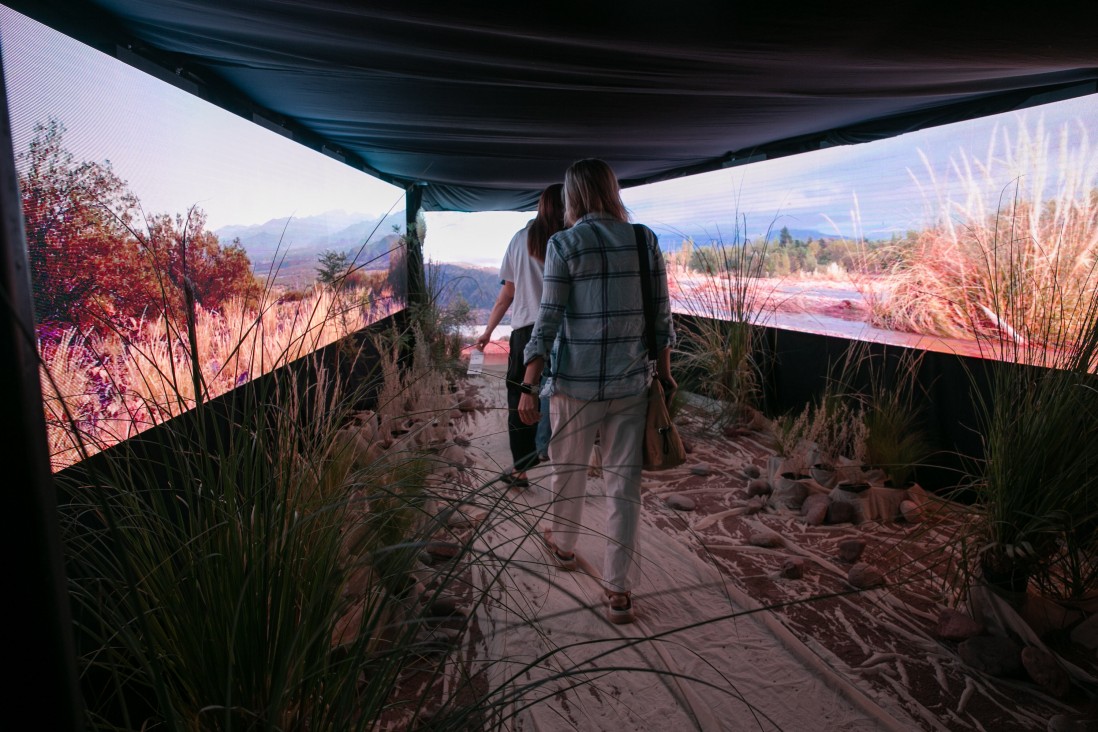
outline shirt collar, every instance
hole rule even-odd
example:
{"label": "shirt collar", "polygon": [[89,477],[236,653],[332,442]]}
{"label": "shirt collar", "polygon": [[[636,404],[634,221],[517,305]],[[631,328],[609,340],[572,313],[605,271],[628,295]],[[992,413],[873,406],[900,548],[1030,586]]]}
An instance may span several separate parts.
{"label": "shirt collar", "polygon": [[603,212],[592,212],[583,216],[576,222],[577,224],[589,221],[600,220],[616,220],[614,217]]}

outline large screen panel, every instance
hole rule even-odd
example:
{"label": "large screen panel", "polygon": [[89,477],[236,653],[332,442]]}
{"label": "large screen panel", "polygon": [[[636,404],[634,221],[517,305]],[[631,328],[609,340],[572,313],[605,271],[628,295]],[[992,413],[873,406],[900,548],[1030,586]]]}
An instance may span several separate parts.
{"label": "large screen panel", "polygon": [[670,265],[677,312],[745,319],[782,328],[987,357],[1029,358],[1018,349],[1071,345],[1089,323],[1087,312],[1098,291],[1098,95],[1091,95],[859,145],[836,147],[625,190],[622,194],[635,219],[656,229]]}
{"label": "large screen panel", "polygon": [[[0,6],[0,39],[31,268],[48,433],[54,470],[73,464],[84,454],[116,443],[192,407],[197,399],[217,396],[404,307],[403,191],[240,117]],[[202,378],[191,378],[196,362]]]}

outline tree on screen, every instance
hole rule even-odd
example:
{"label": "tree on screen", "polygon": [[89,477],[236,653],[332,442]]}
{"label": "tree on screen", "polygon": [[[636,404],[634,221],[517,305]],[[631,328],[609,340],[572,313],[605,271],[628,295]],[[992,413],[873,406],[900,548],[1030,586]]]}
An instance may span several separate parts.
{"label": "tree on screen", "polygon": [[73,155],[62,147],[63,125],[52,119],[47,125],[39,124],[26,152],[19,156],[20,168],[19,178],[29,261],[35,293],[35,315],[39,323],[60,322],[83,326],[93,324],[99,315],[133,310],[126,293],[133,291],[132,283],[139,280],[140,258],[137,245],[126,228],[133,220],[137,202],[124,183],[112,170],[109,163],[76,162]]}
{"label": "tree on screen", "polygon": [[[147,219],[145,232],[134,232],[141,245],[148,272],[156,289],[148,293],[149,297],[165,300],[174,308],[181,306],[181,293],[190,286],[198,304],[207,309],[215,309],[224,302],[235,297],[256,298],[260,289],[252,274],[252,267],[244,249],[237,242],[223,247],[217,236],[206,229],[206,214],[199,209],[193,208],[185,215],[158,214]],[[151,283],[147,280],[143,285],[148,291]]]}
{"label": "tree on screen", "polygon": [[190,287],[197,304],[213,310],[232,297],[254,297],[260,291],[245,251],[237,243],[223,247],[214,233],[205,230],[206,214],[194,207],[184,215],[159,214],[143,217],[138,199],[114,172],[109,162],[80,162],[63,146],[64,126],[54,119],[36,126],[28,149],[17,157],[28,254],[35,297],[35,312],[37,323],[92,329],[109,329],[124,321],[178,311],[185,288]]}
{"label": "tree on screen", "polygon": [[346,253],[333,250],[326,250],[318,256],[317,281],[326,286],[333,286],[347,273],[349,265]]}

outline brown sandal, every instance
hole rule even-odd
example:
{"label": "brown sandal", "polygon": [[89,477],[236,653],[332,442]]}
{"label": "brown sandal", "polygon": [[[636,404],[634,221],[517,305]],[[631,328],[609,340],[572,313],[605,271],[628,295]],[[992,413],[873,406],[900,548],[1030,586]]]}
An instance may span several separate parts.
{"label": "brown sandal", "polygon": [[575,571],[578,567],[578,562],[574,552],[567,554],[559,550],[557,546],[551,539],[551,531],[547,530],[543,533],[543,538],[545,542],[561,569],[568,571]]}
{"label": "brown sandal", "polygon": [[608,618],[612,624],[627,624],[635,621],[635,615],[630,593],[628,592],[608,592],[609,601]]}

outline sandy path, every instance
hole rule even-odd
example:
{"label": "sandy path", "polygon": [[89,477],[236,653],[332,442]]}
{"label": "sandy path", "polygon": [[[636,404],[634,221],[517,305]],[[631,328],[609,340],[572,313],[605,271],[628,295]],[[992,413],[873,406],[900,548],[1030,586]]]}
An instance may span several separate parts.
{"label": "sandy path", "polygon": [[[718,569],[698,558],[695,549],[658,528],[646,511],[642,533],[642,574],[637,593],[638,622],[617,627],[607,622],[598,578],[604,542],[597,534],[605,519],[600,479],[590,477],[584,524],[592,530],[579,541],[579,572],[564,572],[551,562],[539,538],[548,492],[541,485],[550,468],[531,470],[531,489],[506,491],[498,483],[480,496],[485,522],[477,536],[483,559],[476,568],[474,582],[488,600],[479,604],[476,621],[483,635],[477,655],[486,666],[491,687],[508,689],[515,730],[774,730],[837,730],[912,729],[920,726],[895,704],[884,710],[822,656],[796,638],[770,612],[744,613],[758,607],[745,593],[724,581]],[[469,428],[471,456],[485,481],[509,463],[503,410],[489,409]],[[487,405],[505,404],[499,370],[492,367],[473,379]]]}

